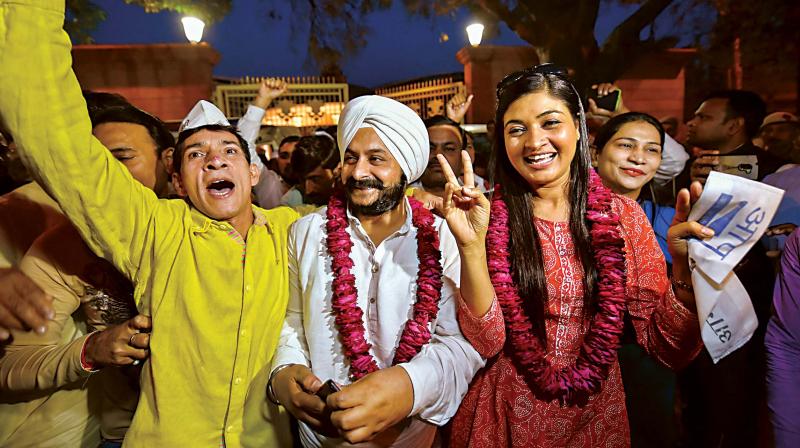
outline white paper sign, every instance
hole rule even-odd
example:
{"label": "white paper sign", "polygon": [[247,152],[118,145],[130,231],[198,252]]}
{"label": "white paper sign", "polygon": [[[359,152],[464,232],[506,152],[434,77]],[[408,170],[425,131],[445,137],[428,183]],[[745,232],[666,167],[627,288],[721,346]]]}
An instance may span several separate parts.
{"label": "white paper sign", "polygon": [[703,341],[715,363],[740,347],[750,339],[758,324],[750,298],[739,280],[732,271],[767,229],[783,195],[783,190],[755,181],[717,172],[711,172],[699,200],[693,207],[689,216],[689,221],[697,221],[715,231],[715,236],[707,240],[691,239],[688,244],[690,263],[693,267],[692,279]]}
{"label": "white paper sign", "polygon": [[715,363],[742,346],[751,338],[758,325],[758,321],[751,301],[746,291],[736,275],[732,271],[719,288],[709,279],[698,279],[704,275],[698,268],[692,272],[692,280],[698,307],[698,313],[701,325],[701,335],[706,348]]}

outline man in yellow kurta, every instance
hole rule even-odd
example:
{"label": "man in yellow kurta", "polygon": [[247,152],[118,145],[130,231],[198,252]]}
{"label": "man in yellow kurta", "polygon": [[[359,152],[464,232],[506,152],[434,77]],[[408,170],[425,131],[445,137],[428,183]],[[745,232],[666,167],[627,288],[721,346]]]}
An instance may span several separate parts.
{"label": "man in yellow kurta", "polygon": [[222,441],[230,448],[258,442],[270,415],[264,408],[264,388],[268,366],[275,350],[287,302],[286,238],[288,226],[298,215],[289,209],[262,210],[250,204],[250,188],[258,181],[258,171],[249,163],[246,146],[231,127],[198,127],[181,136],[174,155],[181,167],[172,179],[177,191],[189,200],[158,200],[153,192],[138,183],[93,136],[79,85],[71,69],[70,42],[63,30],[64,0],[0,0],[0,116],[14,136],[26,165],[41,184],[54,197],[94,252],[106,258],[135,284],[134,297],[141,313],[152,316],[151,354],[142,371],[142,395],[124,446],[216,446]]}

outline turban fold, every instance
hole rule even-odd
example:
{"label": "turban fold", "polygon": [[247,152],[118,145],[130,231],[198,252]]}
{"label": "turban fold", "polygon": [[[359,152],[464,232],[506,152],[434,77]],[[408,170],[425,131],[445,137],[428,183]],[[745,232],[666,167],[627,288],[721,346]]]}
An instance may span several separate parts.
{"label": "turban fold", "polygon": [[373,128],[392,156],[396,159],[409,182],[414,182],[421,176],[427,165],[430,151],[428,133],[421,118],[411,109],[405,105],[394,100],[380,96],[363,96],[350,101],[341,113],[337,131],[339,149],[343,160],[345,152],[358,130],[362,128]]}

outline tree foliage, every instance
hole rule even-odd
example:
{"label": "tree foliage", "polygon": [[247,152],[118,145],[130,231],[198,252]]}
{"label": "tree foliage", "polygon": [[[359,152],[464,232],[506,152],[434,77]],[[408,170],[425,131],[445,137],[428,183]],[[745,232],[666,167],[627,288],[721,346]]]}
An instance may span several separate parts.
{"label": "tree foliage", "polygon": [[[289,0],[288,2],[280,1],[272,1],[267,14],[271,20],[283,20],[288,17],[291,22],[293,40],[307,39],[307,52],[310,62],[318,66],[322,76],[331,76],[340,80],[344,79],[340,65],[343,58],[355,54],[367,44],[367,38],[372,30],[366,24],[366,18],[370,13],[391,7],[393,0]],[[288,5],[289,14],[285,13]]]}
{"label": "tree foliage", "polygon": [[745,78],[744,87],[756,90],[763,95],[786,94],[785,90],[791,83],[793,77],[796,90],[796,108],[800,108],[800,2],[781,0],[762,0],[758,2],[747,2],[732,0],[693,0],[713,7],[717,13],[716,20],[708,27],[707,44],[702,46],[702,80],[711,87],[716,82],[718,88],[720,79],[724,79],[726,71],[734,65],[734,45],[737,41],[740,58],[739,63]]}
{"label": "tree foliage", "polygon": [[[173,11],[183,15],[189,15],[197,17],[209,24],[221,19],[229,13],[232,5],[232,0],[124,0],[125,3],[141,6],[147,13],[154,13],[162,11]],[[92,43],[91,34],[101,22],[106,19],[106,11],[90,0],[66,0],[67,17],[64,27],[74,43]]]}
{"label": "tree foliage", "polygon": [[[596,40],[594,32],[602,0],[562,0],[557,3],[535,0],[476,0],[402,0],[409,13],[427,16],[452,14],[460,7],[467,7],[492,28],[502,21],[522,39],[532,45],[541,61],[555,62],[575,69],[582,80],[613,79],[624,69],[624,65],[647,51],[667,47],[675,43],[676,39],[639,39],[642,32],[671,4],[673,0],[606,0],[640,5],[637,11],[617,26],[602,46]],[[298,17],[310,18],[308,53],[315,59],[329,64],[362,47],[369,32],[363,16],[371,10],[391,7],[391,0],[292,0],[292,7]]]}
{"label": "tree foliage", "polygon": [[153,13],[164,11],[173,11],[183,15],[189,15],[197,17],[203,20],[208,24],[212,23],[221,19],[229,13],[231,8],[232,0],[124,0],[125,3],[138,5],[144,8],[146,12]]}
{"label": "tree foliage", "polygon": [[91,33],[99,24],[106,19],[106,13],[97,5],[90,0],[66,0],[66,16],[64,28],[70,36],[73,42],[77,44],[92,42]]}
{"label": "tree foliage", "polygon": [[[490,36],[501,22],[534,48],[540,59],[574,68],[579,84],[615,79],[641,55],[675,45],[678,39],[673,36],[656,38],[653,29],[657,17],[667,10],[676,24],[691,20],[693,11],[701,10],[700,20],[690,24],[696,46],[701,48],[709,79],[719,85],[719,67],[731,67],[731,44],[738,37],[742,43],[742,66],[773,66],[795,71],[800,85],[800,1],[772,0],[749,2],[738,0],[561,0],[554,2],[539,0],[401,0],[409,14],[428,16],[451,15],[465,6],[485,24]],[[339,64],[343,58],[356,53],[367,44],[370,33],[366,18],[370,13],[392,7],[392,0],[269,0],[265,6],[269,17],[278,20],[288,17],[297,38],[307,38],[308,55],[324,73],[341,74]],[[231,10],[232,0],[122,0],[142,7],[148,12],[167,10],[198,17],[209,23],[219,20]],[[104,11],[91,0],[67,0],[67,19],[65,27],[76,43],[90,42],[91,31],[106,18]],[[636,5],[636,11],[617,25],[603,43],[597,41],[594,31],[601,9],[612,4]],[[291,14],[281,13],[289,7]]]}

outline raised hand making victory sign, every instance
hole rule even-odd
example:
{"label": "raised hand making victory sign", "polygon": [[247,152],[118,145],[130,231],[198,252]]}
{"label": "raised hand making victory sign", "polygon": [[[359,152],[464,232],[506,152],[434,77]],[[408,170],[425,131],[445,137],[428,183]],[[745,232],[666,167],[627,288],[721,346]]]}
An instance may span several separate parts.
{"label": "raised hand making victory sign", "polygon": [[467,151],[461,151],[464,174],[464,182],[463,187],[459,182],[457,177],[444,156],[438,154],[437,158],[442,167],[447,183],[445,187],[445,193],[440,211],[441,215],[445,218],[461,249],[477,245],[482,250],[485,243],[485,237],[488,226],[490,205],[488,200],[475,185],[472,163]]}
{"label": "raised hand making victory sign", "polygon": [[484,315],[492,305],[494,294],[487,268],[485,240],[489,222],[490,202],[475,186],[472,162],[467,152],[462,150],[462,160],[464,175],[464,185],[460,184],[454,172],[444,156],[437,155],[447,181],[442,204],[437,210],[446,221],[457,243],[461,260],[461,294],[466,305],[474,315]]}

